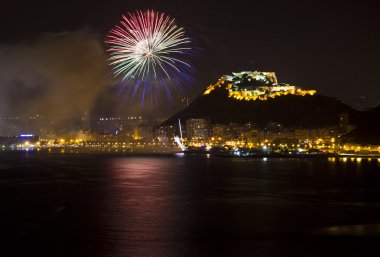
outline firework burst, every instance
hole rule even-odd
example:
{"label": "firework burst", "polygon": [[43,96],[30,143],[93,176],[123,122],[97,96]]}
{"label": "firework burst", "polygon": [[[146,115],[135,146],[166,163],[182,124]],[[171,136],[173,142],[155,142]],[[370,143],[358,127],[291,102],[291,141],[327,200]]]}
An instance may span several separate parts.
{"label": "firework burst", "polygon": [[126,89],[126,95],[131,97],[132,101],[136,95],[140,95],[142,104],[146,98],[157,101],[158,96],[164,93],[167,97],[169,101],[172,101],[172,92],[185,93],[187,88],[193,83],[192,68],[190,64],[186,59],[192,52],[191,43],[190,38],[185,36],[185,32],[183,28],[179,27],[175,24],[175,20],[164,14],[150,10],[145,11],[139,11],[122,16],[121,24],[111,29],[107,37],[106,43],[109,46],[107,50],[110,55],[110,63],[113,67],[113,72],[120,80],[122,85],[121,90]]}

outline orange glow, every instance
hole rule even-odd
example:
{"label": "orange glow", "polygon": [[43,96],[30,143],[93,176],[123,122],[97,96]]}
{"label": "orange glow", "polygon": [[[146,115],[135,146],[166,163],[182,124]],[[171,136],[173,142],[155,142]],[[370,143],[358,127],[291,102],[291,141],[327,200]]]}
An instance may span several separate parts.
{"label": "orange glow", "polygon": [[[270,98],[274,98],[278,96],[289,95],[287,94],[303,96],[308,95],[314,95],[316,92],[316,90],[303,90],[290,85],[282,86],[265,86],[259,87],[254,90],[233,90],[233,84],[229,83],[226,88],[229,92],[229,97],[239,100],[243,100],[248,101],[253,100],[267,100]],[[203,95],[207,95],[217,88],[221,88],[226,81],[228,76],[222,76],[219,81],[214,84],[209,86],[204,92]]]}

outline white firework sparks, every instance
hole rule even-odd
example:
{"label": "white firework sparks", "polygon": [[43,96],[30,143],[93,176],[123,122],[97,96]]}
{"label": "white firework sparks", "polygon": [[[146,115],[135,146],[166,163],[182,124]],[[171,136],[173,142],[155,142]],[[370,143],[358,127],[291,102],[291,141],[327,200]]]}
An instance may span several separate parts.
{"label": "white firework sparks", "polygon": [[191,49],[188,45],[192,42],[185,35],[184,29],[175,25],[175,20],[164,14],[149,10],[144,12],[138,11],[133,14],[129,13],[128,16],[122,16],[121,25],[114,28],[110,31],[106,43],[109,45],[110,59],[115,74],[121,76],[123,80],[132,79],[146,79],[163,78],[170,79],[173,77],[180,77],[180,73],[185,71],[191,69],[190,64],[185,60],[182,57],[188,54]]}

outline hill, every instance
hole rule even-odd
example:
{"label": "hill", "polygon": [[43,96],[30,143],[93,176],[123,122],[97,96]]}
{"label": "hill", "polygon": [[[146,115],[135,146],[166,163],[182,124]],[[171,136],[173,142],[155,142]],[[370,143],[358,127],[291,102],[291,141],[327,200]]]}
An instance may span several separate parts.
{"label": "hill", "polygon": [[183,121],[190,118],[204,118],[209,120],[213,123],[217,123],[226,124],[234,122],[242,124],[242,123],[251,122],[256,124],[260,127],[264,127],[269,121],[277,122],[286,127],[294,127],[311,128],[332,126],[338,124],[340,113],[348,113],[351,122],[356,122],[359,115],[357,111],[333,97],[328,97],[316,94],[303,96],[297,95],[285,95],[274,98],[270,98],[267,100],[257,100],[253,101],[239,100],[229,96],[228,91],[223,87],[217,87],[211,93],[197,97],[189,106],[163,123],[163,125],[169,125],[177,123],[179,118]]}
{"label": "hill", "polygon": [[365,145],[380,145],[380,105],[370,111],[363,113],[362,118],[358,126],[352,131],[343,137],[344,142],[355,143]]}

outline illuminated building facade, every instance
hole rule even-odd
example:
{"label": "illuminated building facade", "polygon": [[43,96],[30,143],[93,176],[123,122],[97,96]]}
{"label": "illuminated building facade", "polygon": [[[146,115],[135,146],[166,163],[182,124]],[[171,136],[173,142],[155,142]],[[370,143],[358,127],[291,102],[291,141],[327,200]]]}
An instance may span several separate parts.
{"label": "illuminated building facade", "polygon": [[191,141],[204,141],[209,139],[210,135],[210,129],[209,122],[205,119],[189,119],[187,120],[186,121],[186,135],[188,140]]}
{"label": "illuminated building facade", "polygon": [[216,88],[224,86],[228,90],[229,96],[238,100],[244,100],[248,101],[253,100],[265,100],[279,96],[286,95],[298,95],[302,96],[315,94],[316,90],[303,90],[294,86],[282,83],[278,83],[276,75],[274,72],[244,71],[245,72],[233,73],[230,75],[225,75],[221,77],[219,81],[207,88],[203,95],[209,94]]}
{"label": "illuminated building facade", "polygon": [[240,140],[244,142],[246,146],[254,146],[258,144],[259,142],[259,130],[257,129],[249,129],[251,130],[244,131],[241,134]]}
{"label": "illuminated building facade", "polygon": [[304,141],[308,140],[310,137],[310,130],[308,129],[297,129],[295,131],[294,130],[295,138],[299,140]]}
{"label": "illuminated building facade", "polygon": [[40,139],[39,137],[32,134],[21,134],[17,136],[1,136],[0,139],[0,145],[20,145],[27,146],[37,144],[37,141],[38,143]]}
{"label": "illuminated building facade", "polygon": [[169,145],[175,144],[174,139],[175,136],[178,135],[175,127],[173,126],[160,126],[155,132],[155,136],[159,142],[160,142],[167,144],[171,144]]}

